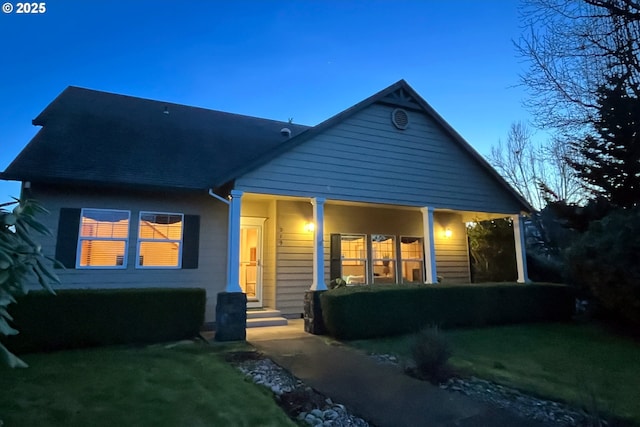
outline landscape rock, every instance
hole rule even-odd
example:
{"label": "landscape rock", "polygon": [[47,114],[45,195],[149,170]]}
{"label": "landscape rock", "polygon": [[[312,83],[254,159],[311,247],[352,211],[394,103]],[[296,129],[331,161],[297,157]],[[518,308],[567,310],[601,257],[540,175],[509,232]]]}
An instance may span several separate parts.
{"label": "landscape rock", "polygon": [[307,386],[284,369],[269,359],[256,356],[255,352],[245,355],[229,356],[228,360],[255,383],[269,388],[277,397],[280,404],[291,417],[312,426],[351,427],[369,427],[368,423],[364,420],[351,414],[345,406],[337,403]]}

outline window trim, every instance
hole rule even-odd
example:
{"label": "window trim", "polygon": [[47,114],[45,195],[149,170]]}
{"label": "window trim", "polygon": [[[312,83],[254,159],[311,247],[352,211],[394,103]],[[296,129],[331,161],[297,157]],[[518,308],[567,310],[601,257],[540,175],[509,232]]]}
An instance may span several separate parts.
{"label": "window trim", "polygon": [[[364,266],[364,278],[365,282],[353,284],[355,286],[359,286],[368,285],[370,272],[369,273],[370,267],[370,236],[365,233],[339,233],[341,242],[340,261],[341,277],[344,278],[343,269],[344,266],[343,261],[362,261]],[[343,236],[359,236],[364,238],[364,258],[345,258],[342,254],[342,241]]]}
{"label": "window trim", "polygon": [[[182,260],[184,244],[185,218],[185,214],[176,212],[146,211],[140,211],[138,214],[136,251],[135,266],[136,269],[147,270],[151,269],[172,270],[177,270],[182,269]],[[140,238],[140,227],[143,215],[163,215],[172,216],[170,215],[180,216],[182,225],[180,239],[166,239],[162,240],[158,239]],[[142,242],[159,242],[178,243],[178,261],[177,266],[156,266],[140,265],[140,250]]]}
{"label": "window trim", "polygon": [[[131,211],[127,210],[106,208],[81,208],[79,221],[76,254],[76,269],[91,269],[95,270],[99,269],[118,270],[122,270],[127,269],[130,233],[131,225]],[[98,237],[90,236],[86,237],[82,236],[83,219],[85,211],[101,211],[126,213],[128,222],[126,238],[116,238]],[[85,266],[81,265],[82,257],[82,242],[91,240],[98,241],[124,241],[124,246],[123,261],[122,265],[106,266],[97,266],[89,265]]]}
{"label": "window trim", "polygon": [[[392,263],[394,271],[393,277],[394,283],[398,283],[398,268],[399,254],[397,250],[398,235],[392,234],[387,234],[373,233],[369,235],[369,239],[371,247],[371,269],[370,276],[371,274],[372,284],[376,284],[376,278],[374,269],[376,265],[376,261],[379,261],[383,263],[386,261]],[[374,236],[381,236],[393,239],[393,247],[394,257],[380,258],[374,258]]]}
{"label": "window trim", "polygon": [[[404,278],[402,272],[404,269],[404,262],[420,262],[422,266],[422,275],[421,279],[420,284],[424,284],[426,280],[426,263],[424,249],[424,237],[419,236],[403,235],[398,235],[398,246],[399,250],[398,253],[400,268],[398,273],[399,281],[404,285]],[[402,258],[402,238],[414,238],[421,242],[421,248],[422,256],[419,258]],[[407,284],[411,284],[416,282],[410,282]]]}
{"label": "window trim", "polygon": [[[377,235],[390,237],[394,239],[395,258],[388,258],[395,263],[394,268],[394,276],[396,284],[424,283],[426,275],[426,260],[423,246],[421,246],[422,257],[418,258],[403,258],[402,253],[402,239],[406,238],[415,239],[424,243],[424,238],[421,236],[386,233],[332,233],[331,247],[330,249],[331,269],[333,269],[333,263],[338,260],[333,254],[333,247],[334,243],[333,236],[339,236],[340,244],[339,264],[340,270],[339,277],[344,278],[343,261],[364,261],[366,282],[362,284],[354,284],[354,286],[368,286],[375,285],[374,266],[374,262],[384,260],[384,258],[373,258],[373,236]],[[342,245],[344,236],[364,236],[366,241],[366,258],[344,258],[342,255]],[[403,269],[405,262],[420,262],[422,273],[422,277],[420,282],[404,282]]]}

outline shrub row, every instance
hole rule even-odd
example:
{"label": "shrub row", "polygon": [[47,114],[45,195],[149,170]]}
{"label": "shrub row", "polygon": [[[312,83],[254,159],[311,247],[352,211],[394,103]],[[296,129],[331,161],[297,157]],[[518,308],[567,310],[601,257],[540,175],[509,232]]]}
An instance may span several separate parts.
{"label": "shrub row", "polygon": [[17,353],[36,352],[106,345],[161,342],[194,337],[198,334],[204,320],[206,293],[203,289],[154,289],[71,290],[58,290],[55,296],[42,291],[34,291],[19,299],[17,304],[9,305],[9,313],[14,317],[13,326],[20,331],[18,335],[1,338],[8,350]]}
{"label": "shrub row", "polygon": [[368,286],[341,288],[325,292],[321,296],[323,319],[328,332],[334,337],[344,339],[357,339],[388,336],[414,332],[427,325],[437,325],[444,328],[459,327],[472,327],[515,323],[570,320],[574,310],[574,298],[572,289],[563,285],[545,284],[475,284],[469,285]]}

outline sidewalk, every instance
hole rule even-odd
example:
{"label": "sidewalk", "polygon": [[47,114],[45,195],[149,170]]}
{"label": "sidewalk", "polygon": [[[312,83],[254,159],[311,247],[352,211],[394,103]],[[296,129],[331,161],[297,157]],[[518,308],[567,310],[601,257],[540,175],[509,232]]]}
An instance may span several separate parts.
{"label": "sidewalk", "polygon": [[289,326],[247,329],[247,341],[308,385],[337,402],[346,405],[354,414],[363,418],[378,427],[426,426],[431,427],[543,427],[541,423],[517,417],[505,411],[471,399],[463,395],[443,390],[426,382],[416,380],[404,374],[398,366],[380,364],[363,353],[335,342],[328,337],[316,336],[304,332],[301,320],[293,320]]}

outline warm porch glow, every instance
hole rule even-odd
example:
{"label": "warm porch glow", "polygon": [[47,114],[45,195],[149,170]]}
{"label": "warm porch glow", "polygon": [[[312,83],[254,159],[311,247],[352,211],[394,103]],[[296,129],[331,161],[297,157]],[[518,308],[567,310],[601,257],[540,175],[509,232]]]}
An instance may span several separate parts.
{"label": "warm porch glow", "polygon": [[306,222],[304,226],[305,233],[306,232],[310,233],[313,232],[315,229],[315,224],[312,222]]}
{"label": "warm porch glow", "polygon": [[447,227],[444,231],[444,237],[448,239],[452,237],[452,231],[451,229]]}

